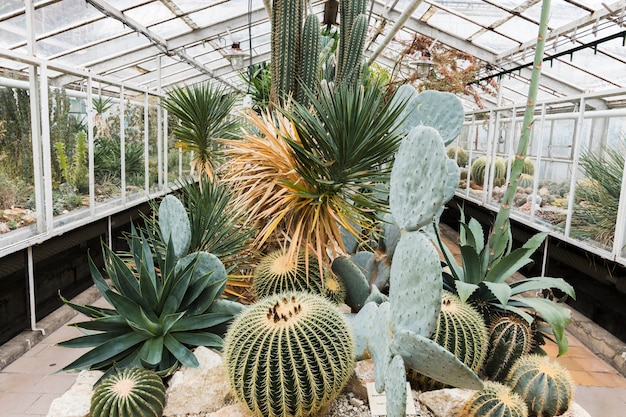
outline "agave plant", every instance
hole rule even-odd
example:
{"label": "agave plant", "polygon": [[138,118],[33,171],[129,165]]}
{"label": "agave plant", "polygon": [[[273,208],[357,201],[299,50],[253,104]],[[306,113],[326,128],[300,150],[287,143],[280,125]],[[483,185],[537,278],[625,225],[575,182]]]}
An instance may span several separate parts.
{"label": "agave plant", "polygon": [[93,348],[68,365],[63,370],[82,369],[103,370],[107,376],[116,368],[141,367],[155,371],[162,376],[170,374],[181,364],[197,368],[198,362],[190,348],[198,346],[221,347],[222,340],[213,328],[233,318],[231,313],[210,311],[213,301],[221,295],[227,276],[218,259],[206,252],[197,252],[180,259],[176,257],[174,244],[170,238],[164,256],[156,256],[157,263],[144,234],[132,227],[129,243],[132,260],[128,263],[108,247],[103,246],[106,276],[112,281],[110,285],[90,258],[90,269],[96,288],[112,308],[104,308],[91,305],[77,305],[62,297],[63,302],[93,320],[76,323],[76,327],[86,330],[89,334],[59,343],[61,346],[75,348]]}
{"label": "agave plant", "polygon": [[378,187],[389,179],[390,168],[386,163],[391,160],[402,137],[398,130],[396,120],[405,106],[391,106],[385,102],[379,88],[353,88],[338,86],[334,90],[322,89],[319,98],[309,95],[312,110],[294,102],[288,111],[248,115],[248,120],[260,133],[247,133],[242,141],[229,141],[229,169],[224,178],[233,183],[242,203],[252,219],[262,220],[257,243],[259,247],[269,241],[287,241],[291,255],[312,250],[319,259],[324,259],[326,249],[335,250],[336,246],[343,247],[340,226],[356,235],[360,229],[366,230],[374,220],[373,212],[385,208],[386,202],[378,196]]}
{"label": "agave plant", "polygon": [[539,338],[550,337],[551,332],[559,349],[559,354],[564,354],[567,350],[567,339],[564,334],[564,328],[570,321],[569,310],[549,298],[533,297],[524,297],[523,294],[529,291],[541,291],[555,289],[562,291],[568,296],[575,298],[574,288],[561,278],[543,277],[533,277],[511,282],[506,281],[517,271],[532,262],[531,255],[542,245],[547,233],[537,233],[519,248],[512,250],[510,232],[508,248],[498,257],[490,259],[489,248],[485,241],[482,227],[479,222],[473,219],[466,223],[463,213],[461,213],[460,248],[462,263],[458,266],[452,253],[437,233],[437,241],[450,271],[443,273],[444,289],[457,294],[461,299],[477,306],[488,322],[493,313],[508,311],[519,315],[530,323],[541,321],[548,323],[549,328],[539,327]]}
{"label": "agave plant", "polygon": [[234,94],[228,94],[224,87],[206,83],[192,86],[177,87],[170,91],[163,103],[163,107],[181,122],[173,127],[173,131],[178,139],[176,146],[184,151],[193,151],[193,157],[191,161],[193,174],[196,169],[200,172],[206,172],[211,178],[220,163],[221,149],[219,141],[213,140],[217,138],[233,139],[237,137],[239,130],[239,121],[229,116],[236,99]]}

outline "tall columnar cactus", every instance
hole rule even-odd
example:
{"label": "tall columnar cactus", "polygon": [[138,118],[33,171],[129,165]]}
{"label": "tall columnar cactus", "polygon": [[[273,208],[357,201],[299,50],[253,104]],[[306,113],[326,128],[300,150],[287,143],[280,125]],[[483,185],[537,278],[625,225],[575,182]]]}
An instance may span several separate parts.
{"label": "tall columnar cactus", "polygon": [[[354,67],[349,67],[346,61],[361,62],[363,55],[363,45],[359,50],[353,49],[354,45],[351,40],[352,36],[352,30],[358,16],[366,13],[367,0],[340,0],[340,31],[339,35],[340,37],[337,51],[337,71],[336,80],[338,81],[346,77],[347,73],[354,71]],[[352,59],[347,57],[352,54]],[[360,67],[358,71],[360,76]]]}
{"label": "tall columnar cactus", "polygon": [[306,88],[313,89],[319,79],[319,74],[320,64],[319,60],[321,49],[320,24],[319,18],[314,14],[310,14],[305,18],[302,36],[301,49],[302,63],[299,74],[299,80],[301,84],[297,86],[297,98],[300,103],[306,106],[308,105],[308,97],[305,91]]}
{"label": "tall columnar cactus", "polygon": [[[477,374],[482,367],[488,348],[488,337],[485,323],[481,315],[469,304],[461,301],[457,295],[444,291],[441,304],[441,310],[438,323],[434,334],[433,340],[453,354]],[[409,370],[409,380],[418,390],[425,391],[444,388],[444,384],[411,370]]]}
{"label": "tall columnar cactus", "polygon": [[361,78],[363,60],[364,56],[364,49],[368,26],[368,20],[366,15],[362,13],[355,18],[349,33],[349,38],[342,37],[342,42],[346,42],[347,46],[344,51],[344,55],[339,67],[336,79],[336,82],[342,82],[353,86],[357,86]]}
{"label": "tall columnar cactus", "polygon": [[529,416],[550,417],[561,415],[568,409],[572,400],[573,390],[573,383],[569,372],[561,365],[549,357],[532,354],[524,356],[515,362],[506,379],[507,385],[524,399],[529,411]]}
{"label": "tall columnar cactus", "polygon": [[260,261],[255,270],[253,280],[253,289],[258,298],[289,291],[307,291],[326,296],[337,303],[343,303],[345,296],[345,288],[342,282],[338,281],[328,269],[323,265],[320,273],[318,258],[312,255],[307,256],[304,252],[294,259],[286,251],[278,250],[267,255]]}
{"label": "tall columnar cactus", "polygon": [[459,412],[457,417],[528,417],[528,410],[526,404],[520,396],[512,391],[508,386],[495,382],[490,381],[485,383],[483,389],[475,392],[467,401]]}
{"label": "tall columnar cactus", "polygon": [[263,298],[239,315],[229,329],[224,342],[223,356],[233,395],[255,415],[261,417],[294,417],[315,416],[338,395],[351,376],[355,360],[354,343],[348,324],[336,306],[322,296],[306,292],[289,292]]}
{"label": "tall columnar cactus", "polygon": [[271,100],[275,103],[282,103],[291,94],[295,93],[297,88],[297,80],[301,63],[301,47],[304,10],[304,0],[274,0],[272,4],[271,15]]}
{"label": "tall columnar cactus", "polygon": [[389,417],[404,416],[406,404],[406,366],[446,384],[477,389],[482,387],[482,383],[474,373],[451,353],[429,338],[436,327],[440,310],[442,293],[441,266],[437,252],[425,234],[420,230],[432,223],[446,198],[447,162],[443,140],[433,127],[415,126],[401,143],[392,169],[390,185],[390,208],[395,223],[400,229],[400,238],[394,252],[390,275],[389,301],[382,302],[379,306],[368,304],[355,316],[354,324],[371,323],[363,326],[354,326],[360,351],[368,350],[374,362],[376,387],[378,391],[385,390],[387,395],[387,413]]}
{"label": "tall columnar cactus", "polygon": [[137,367],[120,370],[106,378],[95,387],[90,403],[90,417],[134,417],[138,416],[151,417],[162,417],[165,401],[165,387],[161,378],[155,372],[142,368]]}
{"label": "tall columnar cactus", "polygon": [[533,347],[533,331],[530,324],[526,320],[515,314],[506,314],[493,319],[489,330],[489,352],[483,370],[484,373],[488,378],[499,381],[504,381],[514,362],[522,356],[528,354]]}

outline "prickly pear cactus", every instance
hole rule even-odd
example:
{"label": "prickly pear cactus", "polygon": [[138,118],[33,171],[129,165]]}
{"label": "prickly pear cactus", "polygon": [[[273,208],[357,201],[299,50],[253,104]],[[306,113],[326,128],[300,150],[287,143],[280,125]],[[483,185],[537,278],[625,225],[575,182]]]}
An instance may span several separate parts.
{"label": "prickly pear cactus", "polygon": [[223,355],[228,378],[235,398],[248,408],[256,417],[295,417],[316,416],[339,394],[351,376],[354,365],[354,342],[346,320],[336,306],[322,296],[306,292],[288,292],[263,298],[239,315],[231,325],[224,341]]}
{"label": "prickly pear cactus", "polygon": [[517,360],[511,369],[506,379],[506,383],[511,389],[522,397],[528,407],[529,416],[550,417],[561,415],[567,411],[572,400],[573,390],[573,383],[570,374],[564,367],[548,356],[533,355],[523,356]]}
{"label": "prickly pear cactus", "polygon": [[106,378],[94,388],[90,404],[90,417],[133,417],[141,415],[147,417],[162,417],[165,401],[165,387],[161,378],[155,372],[142,368],[125,368]]}
{"label": "prickly pear cactus", "polygon": [[189,250],[191,239],[191,228],[188,216],[184,206],[179,199],[172,195],[168,195],[164,197],[159,206],[158,215],[160,231],[164,243],[167,243],[171,238],[175,255],[178,259],[185,255]]}
{"label": "prickly pear cactus", "polygon": [[486,382],[483,388],[472,395],[467,401],[458,414],[458,417],[528,417],[528,411],[525,403],[521,397],[512,391],[508,386],[495,382]]}
{"label": "prickly pear cactus", "polygon": [[[470,304],[463,302],[454,294],[444,291],[441,302],[441,310],[438,323],[434,333],[433,340],[449,351],[476,373],[480,371],[487,353],[489,339],[486,326],[482,317]],[[409,379],[413,387],[421,391],[427,391],[444,388],[445,384],[411,370],[409,370]]]}

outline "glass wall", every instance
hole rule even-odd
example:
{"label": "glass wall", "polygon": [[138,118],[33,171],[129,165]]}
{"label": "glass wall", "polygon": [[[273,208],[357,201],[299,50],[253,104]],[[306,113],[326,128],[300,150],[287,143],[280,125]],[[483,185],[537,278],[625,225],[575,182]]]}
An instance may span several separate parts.
{"label": "glass wall", "polygon": [[[548,231],[553,235],[604,257],[626,265],[626,200],[624,159],[626,155],[626,90],[616,90],[608,93],[544,102],[537,105],[523,172],[519,178],[512,208],[512,217],[538,229]],[[495,210],[498,209],[506,188],[510,181],[510,167],[516,152],[522,126],[524,107],[507,107],[468,114],[461,135],[448,151],[451,157],[455,157],[463,169],[457,195]]]}
{"label": "glass wall", "polygon": [[46,61],[35,58],[15,58],[0,52],[0,61],[16,71],[5,71],[0,76],[0,257],[139,204],[163,194],[176,185],[178,179],[189,174],[188,156],[179,153],[168,125],[175,123],[159,105],[160,96],[153,92],[93,77],[79,70],[49,66]]}

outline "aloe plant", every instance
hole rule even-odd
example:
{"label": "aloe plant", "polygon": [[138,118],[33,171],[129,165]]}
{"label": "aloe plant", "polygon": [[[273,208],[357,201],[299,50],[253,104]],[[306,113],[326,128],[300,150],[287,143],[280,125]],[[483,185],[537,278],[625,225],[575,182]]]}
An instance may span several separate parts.
{"label": "aloe plant", "polygon": [[185,210],[175,197],[168,195],[159,206],[160,215],[159,232],[167,241],[163,252],[154,251],[146,234],[132,226],[128,239],[129,251],[124,258],[104,244],[105,274],[103,275],[90,258],[89,265],[95,286],[111,308],[75,304],[62,297],[63,302],[93,320],[76,323],[76,327],[87,330],[90,334],[61,342],[60,346],[75,348],[94,348],[66,366],[63,370],[80,369],[105,370],[105,377],[116,369],[136,366],[156,371],[163,376],[170,374],[181,364],[197,368],[198,362],[190,349],[196,346],[221,347],[220,325],[231,319],[239,310],[216,302],[226,286],[226,270],[218,258],[207,252],[200,251],[187,254],[191,235],[185,232],[188,219],[179,214]]}

